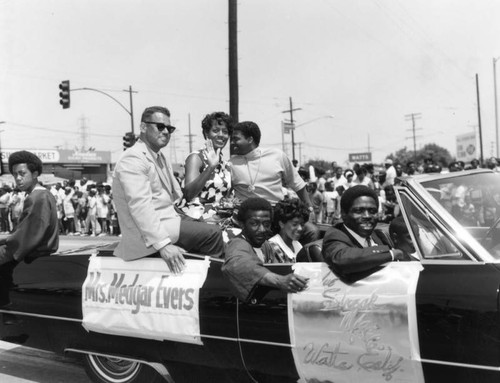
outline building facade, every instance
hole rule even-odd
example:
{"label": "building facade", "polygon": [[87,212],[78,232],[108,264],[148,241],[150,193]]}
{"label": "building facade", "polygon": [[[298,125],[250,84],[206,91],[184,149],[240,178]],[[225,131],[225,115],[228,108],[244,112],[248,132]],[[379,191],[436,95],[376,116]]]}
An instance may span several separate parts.
{"label": "building facade", "polygon": [[[67,179],[73,179],[77,180],[85,177],[90,180],[97,182],[106,182],[111,168],[111,152],[107,151],[97,151],[91,150],[87,151],[73,150],[46,149],[33,149],[28,151],[30,151],[37,155],[43,162],[43,173],[48,174]],[[8,157],[14,152],[20,150],[29,150],[27,149],[2,149],[1,153],[2,169],[2,174],[9,174],[8,163]]]}

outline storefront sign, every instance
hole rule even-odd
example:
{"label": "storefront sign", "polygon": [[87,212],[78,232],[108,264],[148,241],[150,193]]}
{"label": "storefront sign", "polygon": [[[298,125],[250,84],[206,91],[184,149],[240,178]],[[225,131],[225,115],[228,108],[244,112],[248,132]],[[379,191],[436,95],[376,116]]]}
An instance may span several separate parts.
{"label": "storefront sign", "polygon": [[[55,163],[60,162],[60,155],[58,150],[28,150],[38,156],[41,159],[42,163]],[[11,154],[21,149],[16,150],[8,149],[2,149],[1,154],[3,163],[7,163],[9,158]]]}
{"label": "storefront sign", "polygon": [[102,333],[160,340],[171,340],[196,344],[201,344],[199,320],[199,291],[206,278],[210,262],[208,258],[204,260],[186,260],[186,270],[180,275],[174,275],[168,271],[166,263],[160,258],[147,258],[127,262],[115,257],[94,257],[90,259],[87,277],[82,288],[83,325],[86,330]]}
{"label": "storefront sign", "polygon": [[78,151],[64,150],[60,150],[60,162],[65,163],[85,163],[106,164],[111,162],[111,156],[110,152],[106,151]]}
{"label": "storefront sign", "polygon": [[293,356],[302,382],[370,383],[383,382],[424,382],[420,359],[418,341],[414,295],[421,266],[418,262],[389,263],[379,271],[353,284],[345,284],[336,275],[331,272],[325,263],[298,263],[294,265],[294,273],[310,278],[308,289],[300,294],[288,294],[290,336],[293,347]]}
{"label": "storefront sign", "polygon": [[[43,164],[52,163],[58,163],[65,164],[69,163],[88,164],[109,164],[111,161],[111,153],[108,151],[94,151],[50,150],[40,150],[34,149],[29,151],[37,155],[41,159]],[[2,162],[7,163],[10,155],[19,150],[26,150],[24,149],[2,149],[1,154],[2,158]]]}

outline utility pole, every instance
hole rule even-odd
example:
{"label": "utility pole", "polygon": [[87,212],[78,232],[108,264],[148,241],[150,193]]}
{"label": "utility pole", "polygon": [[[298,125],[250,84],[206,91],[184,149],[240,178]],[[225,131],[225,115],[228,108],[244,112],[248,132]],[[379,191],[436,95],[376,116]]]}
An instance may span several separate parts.
{"label": "utility pole", "polygon": [[131,119],[131,131],[134,135],[134,122],[133,103],[133,99],[132,94],[134,93],[138,93],[135,91],[133,91],[131,86],[130,85],[128,90],[122,90],[128,92],[129,92],[130,104],[130,112],[129,112]]}
{"label": "utility pole", "polygon": [[290,109],[282,112],[283,113],[289,113],[290,115],[291,132],[292,146],[292,161],[296,160],[295,155],[295,148],[294,131],[295,129],[293,117],[293,112],[296,111],[301,110],[301,108],[293,108],[292,97],[289,97],[289,101]]}
{"label": "utility pole", "polygon": [[304,163],[304,159],[302,157],[302,146],[303,142],[298,142],[297,144],[299,147],[299,164],[303,164]]}
{"label": "utility pole", "polygon": [[475,75],[476,81],[476,88],[477,100],[478,120],[478,124],[480,143],[480,164],[482,168],[484,162],[483,153],[482,131],[481,121],[480,104],[479,89],[478,74]]}
{"label": "utility pole", "polygon": [[239,121],[239,95],[238,72],[238,60],[237,37],[237,0],[228,0],[228,28],[229,46],[228,50],[229,54],[229,101],[230,103],[229,112],[235,123]]}
{"label": "utility pole", "polygon": [[80,130],[80,145],[81,143],[80,151],[85,152],[88,148],[88,140],[90,135],[89,132],[89,128],[87,124],[86,123],[87,119],[82,114],[82,116],[79,120],[81,123],[79,130]]}
{"label": "utility pole", "polygon": [[497,91],[496,70],[496,63],[500,58],[500,57],[496,57],[498,58],[493,58],[493,66],[494,88],[494,100],[495,106],[494,104],[495,116],[495,121],[496,143],[496,155],[497,159],[500,156],[499,151],[499,137],[498,116],[498,110]]}
{"label": "utility pole", "polygon": [[188,138],[189,149],[189,153],[192,153],[192,146],[193,138],[195,135],[191,133],[191,123],[190,112],[188,115],[188,135],[186,135]]}
{"label": "utility pole", "polygon": [[415,120],[421,118],[421,113],[410,113],[412,114],[405,115],[405,120],[408,121],[412,120],[412,132],[414,152],[414,160],[416,164],[416,160],[417,162],[416,155],[416,130],[421,130],[421,128],[417,129],[416,128],[415,124]]}

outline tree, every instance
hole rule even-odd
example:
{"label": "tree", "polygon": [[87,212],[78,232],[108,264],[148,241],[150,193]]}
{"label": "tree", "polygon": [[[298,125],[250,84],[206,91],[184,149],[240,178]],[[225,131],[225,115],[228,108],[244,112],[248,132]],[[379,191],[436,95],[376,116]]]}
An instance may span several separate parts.
{"label": "tree", "polygon": [[416,159],[417,164],[423,163],[427,159],[432,159],[434,163],[439,165],[443,167],[447,167],[450,162],[454,160],[450,153],[447,149],[440,146],[434,143],[430,143],[425,145],[420,149],[416,151],[416,156],[414,155],[414,151],[408,151],[406,147],[400,149],[394,153],[389,154],[387,157],[393,160],[393,161],[405,164]]}

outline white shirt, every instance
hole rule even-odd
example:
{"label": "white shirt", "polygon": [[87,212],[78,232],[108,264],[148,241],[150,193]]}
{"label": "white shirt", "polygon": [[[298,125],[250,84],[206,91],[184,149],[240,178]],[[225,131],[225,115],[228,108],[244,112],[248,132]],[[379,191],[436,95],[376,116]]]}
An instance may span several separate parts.
{"label": "white shirt", "polygon": [[296,256],[298,252],[302,249],[302,245],[297,241],[292,241],[293,250],[292,248],[291,250],[285,242],[284,242],[282,237],[278,234],[276,234],[276,235],[272,237],[267,241],[272,242],[278,244],[288,258],[293,262],[295,262]]}
{"label": "white shirt", "polygon": [[369,236],[371,242],[371,246],[368,245],[367,242],[367,238],[362,237],[358,234],[349,228],[345,225],[344,226],[347,230],[356,240],[361,246],[365,248],[368,247],[374,246],[378,246],[377,242],[376,244]]}

